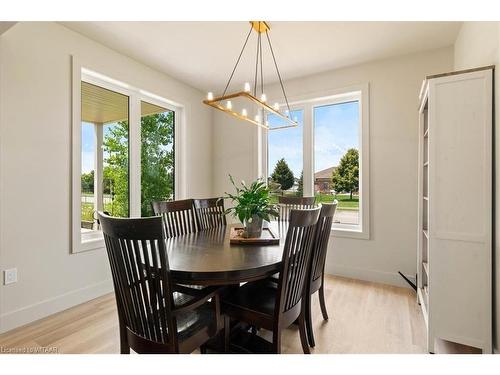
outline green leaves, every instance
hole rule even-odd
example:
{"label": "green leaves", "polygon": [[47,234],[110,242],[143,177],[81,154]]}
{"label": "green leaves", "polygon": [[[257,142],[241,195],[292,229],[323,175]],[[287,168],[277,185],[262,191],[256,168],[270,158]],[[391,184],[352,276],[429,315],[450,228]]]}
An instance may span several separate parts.
{"label": "green leaves", "polygon": [[[151,201],[156,200],[170,199],[173,195],[174,183],[174,151],[173,147],[174,137],[174,113],[169,110],[163,113],[153,114],[141,117],[141,216],[152,216]],[[129,158],[128,142],[129,134],[129,128],[128,121],[122,121],[107,127],[103,143],[105,155],[104,165],[104,192],[113,195],[113,203],[108,205],[104,208],[116,216],[128,216],[129,186],[128,166]]]}
{"label": "green leaves", "polygon": [[250,222],[253,216],[256,215],[265,220],[270,221],[272,217],[278,217],[279,215],[276,206],[271,204],[270,192],[265,183],[260,179],[253,182],[248,186],[243,180],[241,183],[241,187],[237,186],[232,176],[229,174],[229,178],[236,191],[236,194],[225,193],[225,198],[229,199],[233,202],[234,206],[225,210],[225,214],[231,214],[238,219],[241,223]]}
{"label": "green leaves", "polygon": [[282,158],[277,162],[271,177],[273,181],[281,185],[281,190],[288,190],[293,186],[294,182],[294,177],[293,173],[290,169],[286,161]]}
{"label": "green leaves", "polygon": [[341,159],[339,165],[334,171],[332,175],[333,188],[337,192],[350,192],[352,200],[352,193],[359,190],[359,154],[358,150],[352,148],[347,151],[345,155]]}

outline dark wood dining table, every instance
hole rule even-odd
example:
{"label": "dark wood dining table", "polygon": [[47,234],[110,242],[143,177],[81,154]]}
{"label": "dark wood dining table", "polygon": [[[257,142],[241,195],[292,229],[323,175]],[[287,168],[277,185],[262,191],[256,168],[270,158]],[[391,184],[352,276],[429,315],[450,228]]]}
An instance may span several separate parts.
{"label": "dark wood dining table", "polygon": [[280,237],[280,245],[231,244],[229,236],[231,225],[223,226],[176,237],[167,240],[167,247],[170,270],[174,282],[193,285],[231,285],[266,278],[280,270],[282,256],[286,233],[286,228],[281,222],[270,222],[269,227],[275,235]]}

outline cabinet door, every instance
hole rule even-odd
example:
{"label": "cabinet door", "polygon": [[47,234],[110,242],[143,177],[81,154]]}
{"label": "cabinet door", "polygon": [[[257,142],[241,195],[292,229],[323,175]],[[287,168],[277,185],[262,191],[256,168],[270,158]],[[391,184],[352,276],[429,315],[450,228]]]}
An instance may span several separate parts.
{"label": "cabinet door", "polygon": [[429,282],[430,302],[430,311],[436,336],[469,345],[481,347],[487,350],[491,347],[491,263],[492,209],[492,70],[484,70],[469,73],[433,79],[430,84],[429,97],[430,122],[432,129],[430,140],[430,238],[430,257],[431,273]]}

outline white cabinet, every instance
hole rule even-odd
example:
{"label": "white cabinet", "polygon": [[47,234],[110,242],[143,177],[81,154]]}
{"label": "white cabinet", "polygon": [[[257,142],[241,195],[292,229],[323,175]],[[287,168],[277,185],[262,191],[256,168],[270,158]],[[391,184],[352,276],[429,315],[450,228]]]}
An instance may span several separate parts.
{"label": "white cabinet", "polygon": [[418,204],[418,247],[417,255],[418,301],[422,308],[427,328],[429,352],[434,352],[435,339],[438,338],[480,348],[486,353],[492,353],[492,190],[492,156],[493,67],[485,67],[461,72],[430,76],[424,81],[420,95],[419,123]]}

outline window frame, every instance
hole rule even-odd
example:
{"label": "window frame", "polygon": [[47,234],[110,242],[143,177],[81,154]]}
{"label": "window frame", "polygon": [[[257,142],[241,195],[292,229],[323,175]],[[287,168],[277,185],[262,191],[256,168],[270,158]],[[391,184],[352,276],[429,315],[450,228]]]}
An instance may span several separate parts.
{"label": "window frame", "polygon": [[[318,92],[305,95],[292,97],[290,103],[290,110],[304,109],[303,128],[303,196],[314,196],[315,143],[314,124],[314,109],[318,107],[345,103],[359,100],[359,153],[360,173],[359,177],[360,181],[359,225],[345,224],[332,224],[332,236],[360,239],[370,239],[370,188],[369,175],[370,165],[369,158],[370,154],[369,147],[369,84],[367,83],[324,92]],[[263,175],[268,176],[268,131],[264,131],[262,139],[264,152],[262,169]]]}
{"label": "window frame", "polygon": [[[142,89],[136,88],[128,84],[97,72],[95,69],[89,68],[90,64],[83,64],[78,57],[72,56],[72,206],[72,240],[71,253],[77,253],[105,248],[104,240],[101,233],[92,232],[86,235],[81,233],[81,110],[81,82],[83,81],[127,96],[129,105],[128,113],[129,117],[129,217],[141,217],[141,105],[142,101],[162,107],[174,113],[174,200],[183,196],[184,186],[181,172],[182,160],[182,155],[179,151],[183,149],[180,129],[184,121],[184,106]],[[97,196],[95,202],[99,200]]]}

